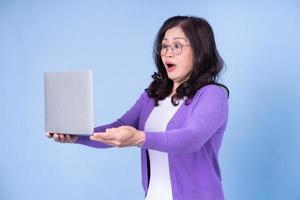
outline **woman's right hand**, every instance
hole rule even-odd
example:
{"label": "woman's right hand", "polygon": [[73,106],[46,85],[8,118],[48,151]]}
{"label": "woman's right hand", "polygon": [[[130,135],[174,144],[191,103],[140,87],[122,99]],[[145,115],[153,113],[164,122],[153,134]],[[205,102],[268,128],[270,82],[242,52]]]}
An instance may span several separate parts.
{"label": "woman's right hand", "polygon": [[78,140],[79,136],[75,135],[66,134],[56,133],[46,133],[46,136],[49,138],[53,138],[54,141],[62,143],[74,143]]}

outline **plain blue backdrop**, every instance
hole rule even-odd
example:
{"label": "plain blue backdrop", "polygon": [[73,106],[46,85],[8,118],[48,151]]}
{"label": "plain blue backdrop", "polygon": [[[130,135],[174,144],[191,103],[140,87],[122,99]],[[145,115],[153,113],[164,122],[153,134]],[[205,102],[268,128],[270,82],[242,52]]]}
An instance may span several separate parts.
{"label": "plain blue backdrop", "polygon": [[173,15],[194,15],[206,18],[213,27],[218,48],[228,67],[220,80],[231,89],[229,122],[220,153],[220,161],[225,195],[227,200],[300,200],[300,132],[299,125],[300,93],[298,85],[300,56],[300,5],[296,0],[274,1],[142,1],[138,0],[128,1],[34,1],[0,0],[0,131],[0,200],[65,199],[113,200],[117,199],[140,200],[144,195],[141,184],[140,153],[139,148],[94,149],[79,145],[55,143],[44,136],[43,72],[89,68],[93,70],[94,90],[95,126],[112,122],[130,108],[143,90],[151,81],[151,75],[155,70],[152,58],[152,49],[155,35],[164,20]]}

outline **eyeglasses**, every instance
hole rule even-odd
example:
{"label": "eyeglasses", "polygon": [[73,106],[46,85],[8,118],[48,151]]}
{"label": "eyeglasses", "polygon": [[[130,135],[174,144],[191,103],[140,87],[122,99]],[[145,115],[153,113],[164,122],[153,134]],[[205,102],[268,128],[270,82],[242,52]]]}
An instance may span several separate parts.
{"label": "eyeglasses", "polygon": [[161,56],[165,56],[167,53],[170,46],[172,51],[175,55],[180,55],[182,52],[183,47],[190,46],[192,45],[185,45],[178,43],[173,43],[175,44],[171,45],[162,44],[161,48],[160,53]]}

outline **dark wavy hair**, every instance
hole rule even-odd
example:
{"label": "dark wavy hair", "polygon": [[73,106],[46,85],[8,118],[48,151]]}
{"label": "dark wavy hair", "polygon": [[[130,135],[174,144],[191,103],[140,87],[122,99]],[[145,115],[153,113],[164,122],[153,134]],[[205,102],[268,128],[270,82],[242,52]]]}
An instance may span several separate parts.
{"label": "dark wavy hair", "polygon": [[215,84],[224,87],[227,91],[229,98],[229,89],[224,85],[217,82],[218,77],[224,66],[224,62],[217,50],[214,37],[213,31],[210,25],[205,19],[192,16],[175,16],[166,20],[156,35],[153,51],[153,56],[157,70],[159,70],[152,75],[153,80],[147,89],[145,89],[149,97],[153,98],[155,102],[155,106],[158,106],[158,101],[164,99],[171,94],[173,86],[173,81],[167,77],[167,73],[161,58],[160,54],[162,41],[167,30],[176,27],[180,27],[190,42],[193,53],[193,68],[189,79],[180,84],[176,89],[176,93],[172,97],[172,104],[176,106],[179,104],[178,100],[185,98],[185,104],[189,104],[198,90],[208,84]]}

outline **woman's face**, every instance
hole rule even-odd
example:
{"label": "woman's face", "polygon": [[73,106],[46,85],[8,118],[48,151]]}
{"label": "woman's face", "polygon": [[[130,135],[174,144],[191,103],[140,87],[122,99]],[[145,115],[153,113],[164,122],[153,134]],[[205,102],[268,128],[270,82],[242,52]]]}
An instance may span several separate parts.
{"label": "woman's face", "polygon": [[168,29],[165,33],[162,43],[161,57],[169,78],[169,79],[173,80],[174,84],[180,85],[184,81],[188,79],[192,71],[193,65],[193,52],[191,47],[189,41],[180,27],[175,27]]}

